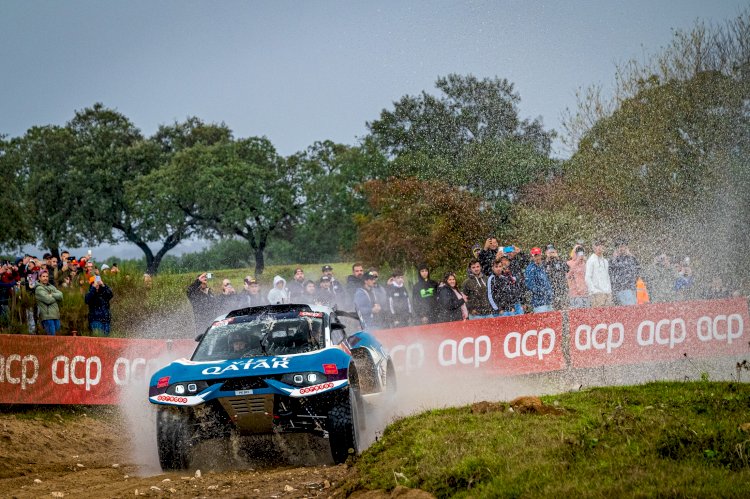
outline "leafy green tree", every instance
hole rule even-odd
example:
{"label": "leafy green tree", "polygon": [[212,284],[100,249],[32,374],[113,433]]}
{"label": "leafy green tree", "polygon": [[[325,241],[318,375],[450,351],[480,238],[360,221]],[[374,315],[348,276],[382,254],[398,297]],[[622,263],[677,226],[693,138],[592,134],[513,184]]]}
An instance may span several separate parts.
{"label": "leafy green tree", "polygon": [[372,140],[393,158],[390,171],[393,176],[444,181],[465,188],[487,200],[487,208],[496,210],[503,220],[507,220],[510,207],[516,200],[520,188],[530,182],[542,179],[555,172],[557,165],[550,157],[551,142],[555,134],[544,130],[540,120],[522,120],[518,113],[519,96],[511,83],[504,79],[478,79],[473,76],[451,75],[437,80],[436,86],[443,93],[439,98],[424,92],[419,96],[405,96],[395,103],[393,110],[382,110],[379,120],[368,123]]}
{"label": "leafy green tree", "polygon": [[[190,118],[184,123],[168,127],[162,126],[152,140],[146,140],[126,116],[99,103],[92,107],[79,111],[67,126],[75,138],[73,161],[80,200],[80,210],[88,224],[80,233],[89,237],[93,243],[105,241],[115,242],[126,241],[135,244],[143,251],[146,261],[147,272],[156,274],[163,256],[195,231],[196,221],[178,207],[159,197],[160,185],[152,182],[149,174],[164,168],[178,149],[207,140],[224,140],[228,133],[225,128],[206,125],[194,118]],[[151,247],[154,242],[160,243],[156,250]]]}
{"label": "leafy green tree", "polygon": [[357,233],[355,215],[366,210],[366,204],[359,186],[364,182],[384,174],[387,167],[386,158],[370,143],[366,142],[359,146],[349,146],[326,141],[315,143],[306,150],[287,159],[291,167],[302,178],[301,191],[303,201],[297,218],[290,228],[292,233],[289,239],[292,260],[300,262],[314,262],[338,259],[341,254],[351,254]]}
{"label": "leafy green tree", "polygon": [[198,144],[178,152],[166,167],[153,172],[148,179],[151,184],[160,186],[159,196],[163,202],[176,207],[197,223],[198,234],[205,236],[238,237],[247,241],[253,250],[256,274],[262,274],[265,266],[264,253],[270,235],[291,221],[299,213],[300,197],[298,190],[300,180],[284,160],[279,157],[270,141],[264,138],[249,138],[210,145]]}
{"label": "leafy green tree", "polygon": [[0,198],[0,224],[4,228],[0,233],[0,249],[7,250],[13,249],[26,243],[33,242],[34,238],[27,206],[27,200],[22,191],[21,180],[21,172],[18,167],[17,144],[0,136],[0,180],[3,186],[3,194]]}
{"label": "leafy green tree", "polygon": [[499,143],[509,140],[530,144],[537,153],[547,156],[550,151],[553,134],[544,130],[540,120],[521,120],[518,114],[519,95],[515,92],[513,84],[506,79],[492,78],[478,79],[472,75],[465,76],[452,74],[437,79],[436,86],[442,93],[440,97],[423,92],[418,96],[405,96],[395,103],[393,110],[382,110],[379,119],[368,123],[369,130],[376,143],[391,156],[399,156],[412,153],[421,153],[431,158],[444,158],[454,166],[461,163],[468,145],[488,141]]}

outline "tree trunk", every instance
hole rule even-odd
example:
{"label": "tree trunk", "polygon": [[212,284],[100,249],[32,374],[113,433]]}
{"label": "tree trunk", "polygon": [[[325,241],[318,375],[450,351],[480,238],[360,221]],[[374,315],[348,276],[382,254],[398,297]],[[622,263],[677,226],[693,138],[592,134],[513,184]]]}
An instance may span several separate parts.
{"label": "tree trunk", "polygon": [[264,251],[263,247],[259,247],[255,248],[254,252],[255,262],[255,276],[259,276],[263,274],[265,268],[264,255]]}

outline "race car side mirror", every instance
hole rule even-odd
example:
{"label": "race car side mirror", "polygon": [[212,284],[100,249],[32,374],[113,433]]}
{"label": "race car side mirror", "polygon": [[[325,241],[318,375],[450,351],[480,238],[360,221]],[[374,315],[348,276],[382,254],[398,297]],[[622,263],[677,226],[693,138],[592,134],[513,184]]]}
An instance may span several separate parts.
{"label": "race car side mirror", "polygon": [[196,336],[195,340],[196,342],[200,342],[204,336],[205,333],[202,333],[197,336]]}

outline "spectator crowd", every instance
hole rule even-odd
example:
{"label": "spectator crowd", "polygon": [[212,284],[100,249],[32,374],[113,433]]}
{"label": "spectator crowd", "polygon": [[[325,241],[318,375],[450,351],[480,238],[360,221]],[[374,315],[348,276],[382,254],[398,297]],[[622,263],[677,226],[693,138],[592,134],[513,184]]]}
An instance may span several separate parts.
{"label": "spectator crowd", "polygon": [[[365,328],[376,329],[592,307],[627,306],[652,302],[725,298],[733,295],[718,274],[709,275],[708,280],[696,280],[689,257],[674,259],[661,252],[646,266],[631,251],[625,239],[616,240],[610,248],[602,241],[594,241],[589,250],[581,241],[562,256],[552,244],[524,251],[512,244],[501,246],[496,237],[488,237],[483,245],[475,245],[465,270],[444,272],[437,281],[426,264],[415,265],[416,283],[407,284],[403,270],[396,269],[381,278],[379,270],[355,262],[351,274],[341,281],[335,276],[331,265],[324,265],[317,279],[309,279],[302,267],[296,267],[290,281],[276,274],[269,289],[263,289],[255,277],[246,275],[241,289],[235,289],[230,279],[222,279],[220,290],[215,291],[209,284],[213,277],[210,272],[202,273],[187,287],[187,296],[192,306],[197,331],[202,333],[214,318],[233,309],[270,304],[297,303],[320,304],[357,312]],[[111,329],[110,303],[115,294],[105,282],[107,276],[119,273],[117,264],[98,266],[91,254],[77,259],[64,250],[58,258],[46,253],[41,259],[28,255],[0,264],[0,332],[12,318],[28,327],[28,333],[55,335],[61,330],[60,313],[65,289],[80,291],[88,311],[88,328],[94,335],[109,336]],[[144,273],[144,287],[151,289],[151,276]]]}
{"label": "spectator crowd", "polygon": [[61,330],[60,311],[64,297],[62,289],[78,289],[84,296],[84,301],[88,309],[88,327],[93,334],[109,336],[111,328],[110,302],[114,295],[110,287],[103,282],[102,275],[120,273],[117,264],[97,266],[90,252],[85,256],[78,259],[70,255],[69,251],[62,251],[59,258],[45,253],[41,259],[28,254],[13,261],[7,261],[0,263],[0,328],[6,327],[13,316],[27,327],[30,334],[41,334],[54,335]]}
{"label": "spectator crowd", "polygon": [[665,302],[681,300],[726,298],[732,295],[719,276],[714,275],[709,283],[696,282],[689,258],[675,259],[661,252],[645,267],[631,251],[626,239],[615,240],[610,254],[604,241],[594,241],[589,249],[581,241],[562,256],[553,244],[531,248],[528,253],[511,244],[501,246],[496,237],[488,237],[483,246],[475,245],[465,272],[446,271],[438,281],[433,279],[429,265],[416,264],[417,278],[413,286],[407,286],[404,272],[398,268],[382,279],[378,268],[366,268],[360,263],[354,263],[351,274],[341,281],[334,276],[332,266],[324,265],[318,280],[307,279],[303,267],[297,267],[290,282],[276,274],[269,290],[263,290],[255,277],[246,276],[241,291],[235,290],[228,279],[224,279],[220,293],[214,294],[209,285],[210,273],[201,273],[186,291],[194,312],[197,332],[202,332],[216,316],[233,309],[259,305],[293,303],[320,304],[357,312],[365,329],[377,329],[504,316],[591,307],[628,306],[652,302]]}

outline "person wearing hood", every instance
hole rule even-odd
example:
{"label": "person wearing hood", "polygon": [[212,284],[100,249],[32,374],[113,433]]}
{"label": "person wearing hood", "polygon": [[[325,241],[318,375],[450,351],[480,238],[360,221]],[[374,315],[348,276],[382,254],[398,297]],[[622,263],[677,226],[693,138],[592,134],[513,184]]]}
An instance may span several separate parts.
{"label": "person wearing hood", "polygon": [[283,304],[290,303],[290,299],[288,290],[286,288],[286,281],[283,277],[276,275],[273,281],[273,288],[269,291],[268,296],[268,300],[269,304],[273,305],[278,304]]}
{"label": "person wearing hood", "polygon": [[479,319],[493,316],[491,307],[489,303],[486,278],[483,272],[481,263],[477,258],[470,260],[469,267],[469,274],[462,287],[463,293],[467,298],[467,306],[469,314],[469,319]]}
{"label": "person wearing hood", "polygon": [[412,302],[417,324],[427,324],[435,322],[435,308],[436,292],[438,284],[434,280],[430,279],[430,270],[426,264],[420,264],[417,269],[418,271],[418,282],[413,286],[412,297]]}

